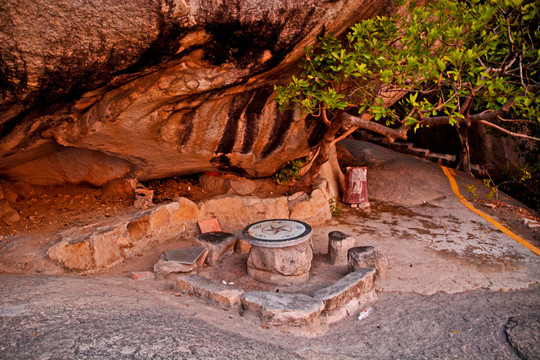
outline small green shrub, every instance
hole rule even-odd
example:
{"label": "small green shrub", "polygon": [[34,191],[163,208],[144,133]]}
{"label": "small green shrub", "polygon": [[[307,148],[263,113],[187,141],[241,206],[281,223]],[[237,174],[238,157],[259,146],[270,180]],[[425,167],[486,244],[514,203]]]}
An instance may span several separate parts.
{"label": "small green shrub", "polygon": [[474,185],[467,185],[466,187],[466,191],[470,193],[475,197],[477,197],[478,196],[476,192],[477,191],[477,187]]}
{"label": "small green shrub", "polygon": [[299,159],[291,160],[273,176],[277,184],[283,185],[287,184],[296,180],[300,177],[300,171],[307,161],[304,157]]}
{"label": "small green shrub", "polygon": [[332,217],[333,216],[337,216],[340,214],[341,208],[340,204],[337,202],[335,198],[331,198],[329,201],[330,209]]}

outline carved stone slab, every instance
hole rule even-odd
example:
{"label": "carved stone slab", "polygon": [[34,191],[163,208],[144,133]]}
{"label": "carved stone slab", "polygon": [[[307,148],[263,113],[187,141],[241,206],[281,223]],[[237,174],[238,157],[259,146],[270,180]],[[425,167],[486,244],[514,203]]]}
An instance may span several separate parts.
{"label": "carved stone slab", "polygon": [[307,241],[311,238],[312,232],[311,226],[304,222],[296,220],[280,219],[275,219],[271,220],[267,220],[254,223],[248,226],[243,230],[243,234],[246,241],[252,245],[267,248],[279,248],[297,245]]}

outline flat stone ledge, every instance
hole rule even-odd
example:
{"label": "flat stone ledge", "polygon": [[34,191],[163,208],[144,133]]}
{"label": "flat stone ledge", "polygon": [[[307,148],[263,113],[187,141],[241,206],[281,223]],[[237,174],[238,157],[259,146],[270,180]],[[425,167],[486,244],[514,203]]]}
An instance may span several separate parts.
{"label": "flat stone ledge", "polygon": [[214,303],[222,306],[226,308],[239,309],[241,308],[241,298],[244,293],[243,290],[227,285],[221,284],[202,277],[197,275],[186,275],[184,276],[178,276],[175,281],[175,287],[179,290],[185,293],[193,293],[195,296],[206,299]]}
{"label": "flat stone ledge", "polygon": [[301,294],[270,293],[268,292],[254,291],[245,293],[242,297],[243,316],[252,321],[257,322],[264,326],[278,328],[283,331],[294,332],[296,330],[304,332],[307,331],[317,332],[322,330],[319,316],[324,308],[323,300],[315,299],[307,295]]}
{"label": "flat stone ledge", "polygon": [[362,305],[368,302],[374,301],[376,297],[374,289],[374,278],[376,270],[373,268],[364,268],[350,273],[332,285],[318,291],[314,294],[313,298],[323,301],[325,306],[322,315],[325,323],[329,323],[337,321],[349,314],[356,312]]}

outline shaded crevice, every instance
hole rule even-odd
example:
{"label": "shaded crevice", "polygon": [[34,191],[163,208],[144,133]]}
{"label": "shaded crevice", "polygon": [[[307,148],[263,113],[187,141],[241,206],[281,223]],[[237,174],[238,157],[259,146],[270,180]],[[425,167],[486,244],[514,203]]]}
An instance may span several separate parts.
{"label": "shaded crevice", "polygon": [[518,326],[517,322],[514,318],[509,316],[506,319],[503,325],[499,331],[499,334],[497,334],[497,339],[502,343],[509,346],[513,354],[521,359],[526,360],[530,358],[525,354],[520,351],[518,344],[514,344],[509,335],[508,331]]}
{"label": "shaded crevice", "polygon": [[240,118],[244,110],[248,104],[251,96],[251,92],[245,92],[235,96],[232,100],[229,105],[228,118],[219,143],[216,149],[215,153],[220,154],[227,154],[232,152],[236,139]]}
{"label": "shaded crevice", "polygon": [[272,88],[264,88],[256,90],[252,98],[245,111],[245,130],[244,139],[241,151],[242,154],[248,154],[252,149],[259,131],[259,124],[262,111],[273,91]]}
{"label": "shaded crevice", "polygon": [[275,122],[271,132],[271,137],[266,144],[261,153],[261,158],[266,158],[273,152],[279,148],[284,142],[292,123],[294,120],[295,110],[290,110],[280,111],[276,109],[277,113]]}

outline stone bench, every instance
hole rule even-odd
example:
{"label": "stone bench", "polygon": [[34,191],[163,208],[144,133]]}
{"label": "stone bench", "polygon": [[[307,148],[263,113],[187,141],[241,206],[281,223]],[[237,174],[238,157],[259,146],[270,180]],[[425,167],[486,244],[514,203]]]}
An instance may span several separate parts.
{"label": "stone bench", "polygon": [[355,238],[351,236],[340,231],[333,231],[328,234],[328,253],[329,259],[331,264],[336,265],[348,265],[348,259],[347,254],[349,249],[355,246]]}
{"label": "stone bench", "polygon": [[215,266],[219,264],[221,257],[227,253],[233,250],[236,241],[236,237],[232,234],[219,231],[209,232],[197,235],[194,238],[196,245],[203,246],[208,249],[209,252],[206,258],[206,262],[211,266]]}
{"label": "stone bench", "polygon": [[376,250],[373,246],[360,246],[358,247],[354,247],[349,249],[347,254],[349,266],[349,271],[351,272],[359,270],[363,268],[375,268],[376,272],[375,276],[383,279],[387,277],[388,261],[384,255],[380,251]]}

